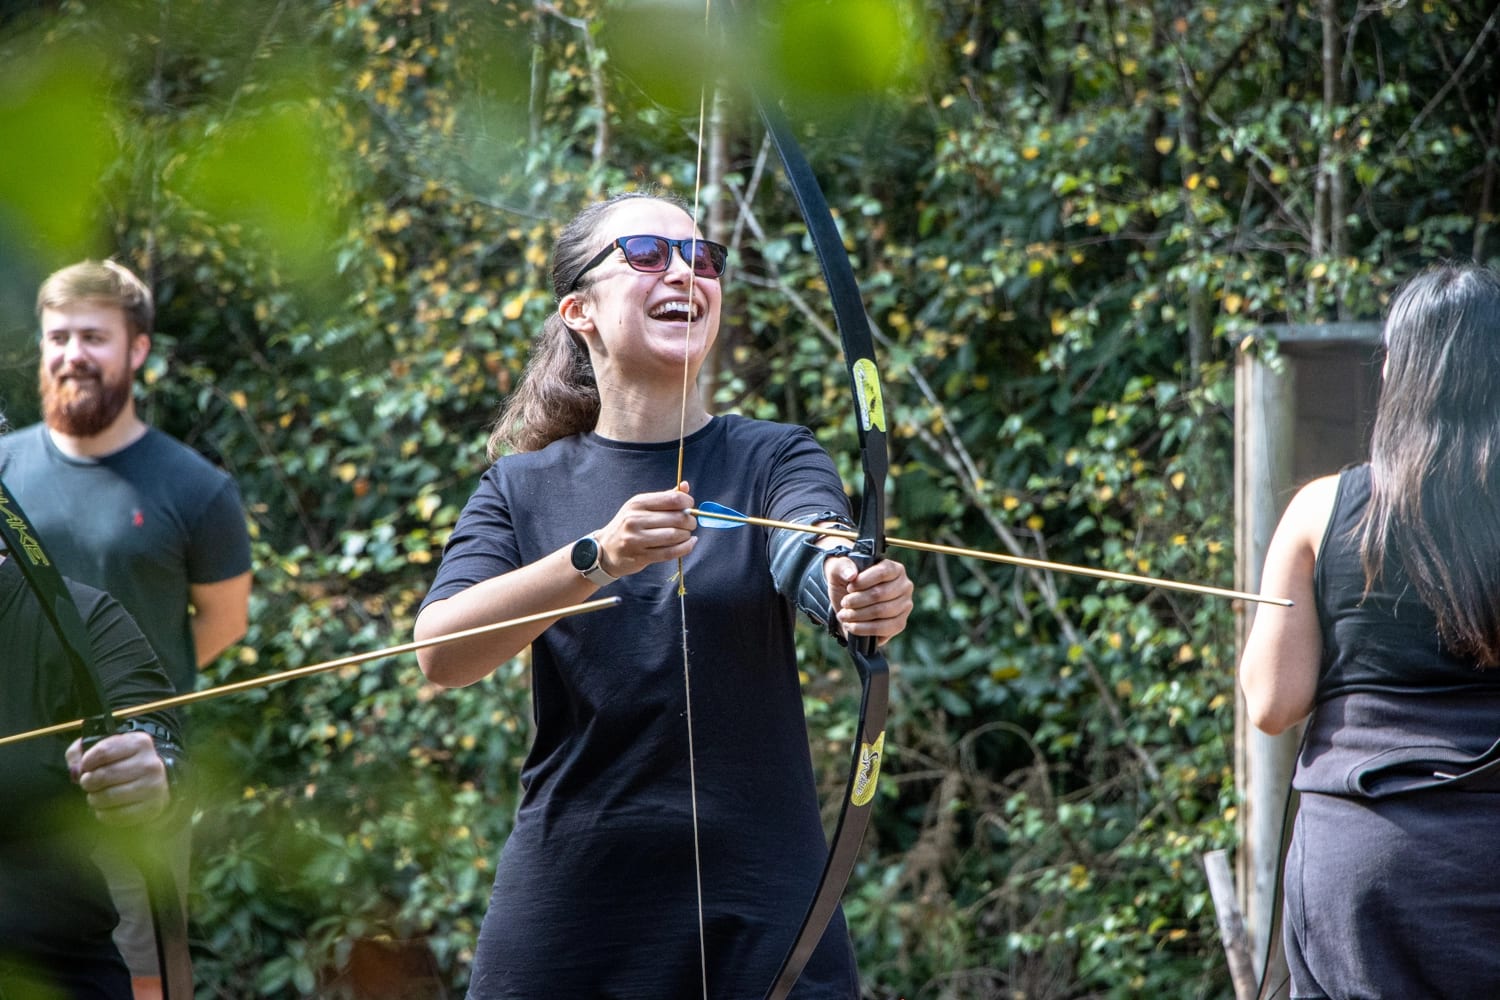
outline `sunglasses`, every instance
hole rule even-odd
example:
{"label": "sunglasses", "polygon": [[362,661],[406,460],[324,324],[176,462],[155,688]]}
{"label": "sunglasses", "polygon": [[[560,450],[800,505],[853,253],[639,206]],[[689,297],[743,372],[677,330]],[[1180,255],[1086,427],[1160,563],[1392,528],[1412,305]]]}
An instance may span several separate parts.
{"label": "sunglasses", "polygon": [[618,248],[623,252],[625,262],[635,271],[649,273],[662,273],[670,268],[672,251],[674,247],[683,261],[691,266],[696,277],[717,279],[721,277],[727,265],[728,248],[722,244],[697,238],[674,239],[653,235],[632,235],[618,238],[591,259],[574,277],[568,288],[568,293],[573,292],[584,275],[604,261]]}

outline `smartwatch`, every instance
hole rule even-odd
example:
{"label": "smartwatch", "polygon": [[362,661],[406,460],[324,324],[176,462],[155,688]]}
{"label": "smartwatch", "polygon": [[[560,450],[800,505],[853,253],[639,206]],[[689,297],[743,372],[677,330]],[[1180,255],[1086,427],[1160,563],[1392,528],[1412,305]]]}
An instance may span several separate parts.
{"label": "smartwatch", "polygon": [[571,565],[590,582],[602,588],[618,579],[602,569],[601,560],[602,550],[597,540],[592,535],[586,535],[575,542],[571,550]]}

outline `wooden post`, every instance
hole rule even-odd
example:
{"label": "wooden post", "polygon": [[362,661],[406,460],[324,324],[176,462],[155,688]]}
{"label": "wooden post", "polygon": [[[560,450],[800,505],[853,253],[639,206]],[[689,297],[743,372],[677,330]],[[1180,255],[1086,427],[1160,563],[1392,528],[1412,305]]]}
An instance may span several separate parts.
{"label": "wooden post", "polygon": [[[1266,550],[1292,486],[1295,412],[1292,375],[1248,353],[1241,353],[1236,372],[1236,578],[1240,589],[1257,591]],[[1263,980],[1276,975],[1283,965],[1278,941],[1268,948],[1275,920],[1286,795],[1295,761],[1296,737],[1290,733],[1271,738],[1247,723],[1242,696],[1236,698],[1235,775],[1239,794],[1241,843],[1237,866],[1240,905],[1256,976]],[[1237,648],[1241,648],[1255,609],[1246,608],[1240,613]]]}
{"label": "wooden post", "polygon": [[1234,877],[1231,873],[1226,850],[1215,850],[1204,853],[1202,859],[1230,972],[1236,1000],[1254,1000],[1257,992],[1254,965],[1249,940],[1237,899]]}

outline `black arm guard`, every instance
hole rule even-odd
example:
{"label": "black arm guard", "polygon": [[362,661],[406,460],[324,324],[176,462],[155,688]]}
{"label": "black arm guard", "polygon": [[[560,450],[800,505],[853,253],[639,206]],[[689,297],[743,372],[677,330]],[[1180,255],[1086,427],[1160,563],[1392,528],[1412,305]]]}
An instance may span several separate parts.
{"label": "black arm guard", "polygon": [[[825,559],[852,551],[848,544],[826,549],[816,545],[818,536],[788,529],[772,529],[770,537],[771,571],[777,590],[791,601],[800,610],[842,644],[845,640],[834,613],[823,568]],[[851,528],[842,516],[832,511],[796,519],[796,523],[812,524],[831,521],[842,528]]]}

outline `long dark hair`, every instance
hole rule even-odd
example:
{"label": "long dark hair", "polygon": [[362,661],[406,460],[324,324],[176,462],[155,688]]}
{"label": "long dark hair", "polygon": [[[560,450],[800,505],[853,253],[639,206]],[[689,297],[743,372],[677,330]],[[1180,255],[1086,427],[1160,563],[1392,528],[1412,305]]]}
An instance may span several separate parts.
{"label": "long dark hair", "polygon": [[1419,597],[1436,614],[1439,636],[1448,648],[1487,667],[1500,666],[1500,274],[1476,265],[1449,264],[1430,269],[1407,282],[1392,300],[1384,332],[1388,362],[1372,439],[1372,496],[1360,526],[1360,548],[1368,595],[1390,554],[1396,556]]}
{"label": "long dark hair", "polygon": [[[548,316],[519,383],[503,405],[488,440],[487,449],[491,461],[506,452],[536,451],[561,438],[591,430],[599,419],[600,399],[591,360],[583,341],[566,326],[556,308]],[[687,205],[674,196],[652,190],[625,192],[585,207],[561,230],[554,245],[551,278],[555,299],[561,301],[588,260],[601,249],[603,227],[613,209],[628,201],[648,199],[669,203],[689,214]],[[578,289],[587,295],[590,282],[586,280]]]}

